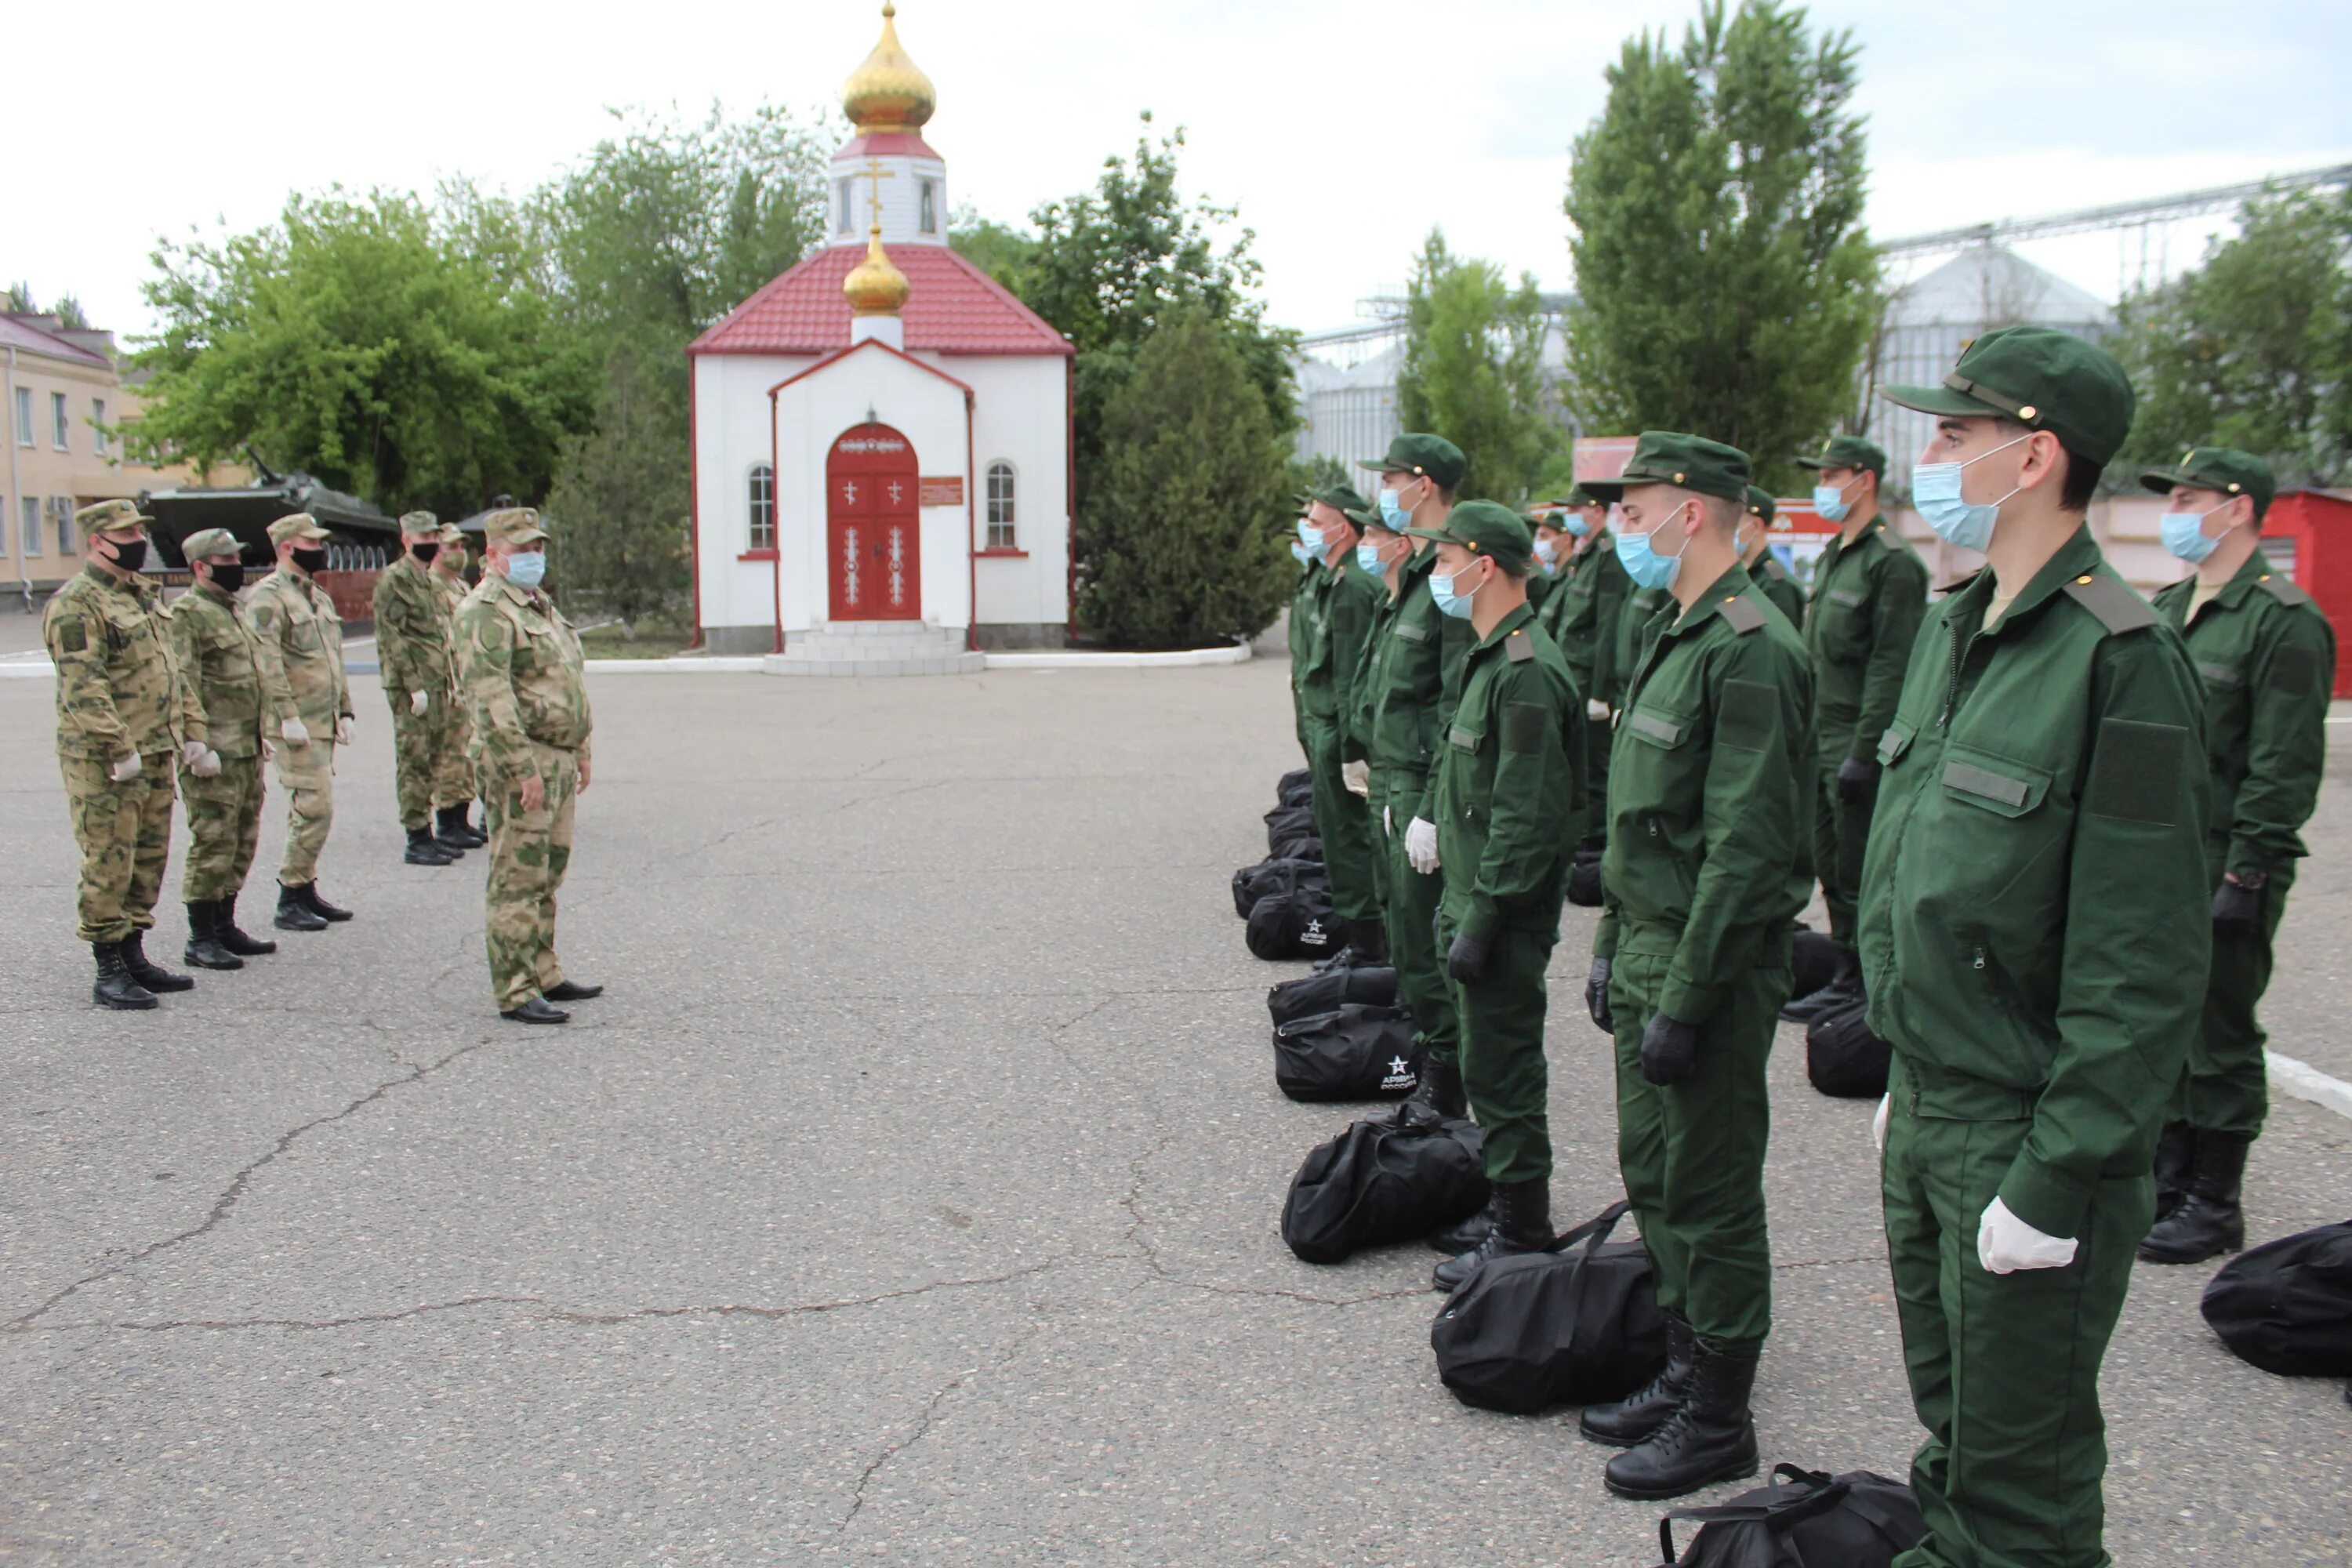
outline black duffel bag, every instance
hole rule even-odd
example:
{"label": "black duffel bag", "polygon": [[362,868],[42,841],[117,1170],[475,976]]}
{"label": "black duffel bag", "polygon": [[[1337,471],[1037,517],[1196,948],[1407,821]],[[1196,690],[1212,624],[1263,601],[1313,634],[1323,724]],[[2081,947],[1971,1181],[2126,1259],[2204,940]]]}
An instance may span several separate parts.
{"label": "black duffel bag", "polygon": [[1602,902],[1601,858],[1600,851],[1580,847],[1572,854],[1568,875],[1566,899],[1570,905],[1585,908],[1599,908]]}
{"label": "black duffel bag", "polygon": [[1236,869],[1232,885],[1237,917],[1246,919],[1257,900],[1272,893],[1289,893],[1303,886],[1328,889],[1328,871],[1321,862],[1270,858],[1256,865]]}
{"label": "black duffel bag", "polygon": [[1273,1036],[1276,1084],[1290,1100],[1309,1102],[1353,1101],[1403,1098],[1418,1085],[1424,1050],[1414,1042],[1412,1016],[1402,1008],[1346,1004],[1328,1012],[1297,1018],[1274,1027]]}
{"label": "black duffel bag", "polygon": [[1308,805],[1312,797],[1312,776],[1309,769],[1302,767],[1284,773],[1277,782],[1277,801],[1281,805]]}
{"label": "black duffel bag", "polygon": [[1305,830],[1288,834],[1271,842],[1269,858],[1301,859],[1319,866],[1326,860],[1322,842],[1311,826]]}
{"label": "black duffel bag", "polygon": [[1790,961],[1792,982],[1790,1000],[1804,998],[1825,986],[1834,978],[1837,963],[1837,947],[1827,935],[1803,927],[1792,932]]}
{"label": "black duffel bag", "polygon": [[1665,1365],[1668,1352],[1667,1321],[1657,1301],[1653,1261],[1642,1242],[1608,1239],[1631,1205],[1622,1200],[1560,1237],[1545,1251],[1496,1257],[1478,1268],[1448,1299],[1432,1325],[1431,1341],[1443,1382],[1465,1405],[1528,1415],[1559,1405],[1581,1405],[1620,1399],[1643,1385]]}
{"label": "black duffel bag", "polygon": [[1349,1003],[1385,1007],[1398,1005],[1397,974],[1391,966],[1337,967],[1275,984],[1266,997],[1272,1023],[1276,1026],[1307,1016],[1329,1012]]}
{"label": "black duffel bag", "polygon": [[1358,1248],[1416,1240],[1465,1219],[1486,1205],[1490,1190],[1483,1170],[1481,1131],[1468,1119],[1444,1117],[1424,1109],[1409,1106],[1358,1122],[1309,1153],[1292,1183],[1281,1216],[1282,1237],[1300,1260],[1321,1264],[1340,1263]]}
{"label": "black duffel bag", "polygon": [[1865,1004],[1857,1002],[1813,1019],[1806,1027],[1806,1064],[1809,1079],[1820,1093],[1837,1098],[1876,1099],[1886,1093],[1891,1058],[1891,1046],[1874,1033],[1867,1023]]}
{"label": "black duffel bag", "polygon": [[2222,1267],[2205,1289],[2200,1309],[2210,1325],[2233,1352],[2260,1369],[2278,1374],[2352,1377],[2352,1220],[2296,1233],[2247,1250]]}
{"label": "black duffel bag", "polygon": [[1265,960],[1320,959],[1339,948],[1343,942],[1326,884],[1301,879],[1291,889],[1264,895],[1251,907],[1245,929],[1245,942],[1250,952]]}
{"label": "black duffel bag", "polygon": [[[1895,1556],[1919,1543],[1927,1535],[1924,1518],[1907,1485],[1866,1470],[1832,1476],[1784,1463],[1774,1466],[1772,1482],[1718,1505],[1675,1509],[1660,1520],[1660,1534],[1664,1563],[1687,1568],[1888,1568]],[[1684,1555],[1676,1557],[1671,1524],[1678,1520],[1702,1524]]]}
{"label": "black duffel bag", "polygon": [[1264,818],[1270,842],[1303,832],[1316,831],[1316,820],[1310,805],[1279,805],[1265,814]]}

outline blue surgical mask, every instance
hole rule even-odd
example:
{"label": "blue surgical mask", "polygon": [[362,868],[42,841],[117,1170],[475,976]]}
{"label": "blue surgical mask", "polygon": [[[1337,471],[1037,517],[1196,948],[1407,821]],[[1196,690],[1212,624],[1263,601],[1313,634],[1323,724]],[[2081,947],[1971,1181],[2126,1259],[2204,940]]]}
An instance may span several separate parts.
{"label": "blue surgical mask", "polygon": [[1648,533],[1622,532],[1619,536],[1617,552],[1620,563],[1638,587],[1650,590],[1670,589],[1678,574],[1683,559],[1679,552],[1670,557],[1657,553],[1651,542],[1655,533],[1675,524],[1683,514],[1680,509]]}
{"label": "blue surgical mask", "polygon": [[1293,540],[1289,545],[1290,552],[1298,564],[1304,566],[1311,563],[1314,558],[1313,554],[1304,543]]}
{"label": "blue surgical mask", "polygon": [[1913,477],[1913,500],[1923,518],[1937,535],[1956,547],[1982,552],[1991,539],[2000,507],[2017,493],[2021,486],[1991,503],[1968,503],[1962,497],[1962,473],[1967,466],[2031,438],[2022,436],[1965,462],[1916,465]]}
{"label": "blue surgical mask", "polygon": [[504,563],[504,574],[508,581],[517,586],[528,590],[537,588],[544,577],[546,560],[543,551],[509,555]]}
{"label": "blue surgical mask", "polygon": [[1355,559],[1359,569],[1369,574],[1383,574],[1386,567],[1380,558],[1377,547],[1368,542],[1359,542],[1355,548]]}
{"label": "blue surgical mask", "polygon": [[1534,552],[1537,559],[1548,574],[1555,571],[1558,563],[1558,553],[1556,545],[1549,539],[1538,538],[1534,543]]}
{"label": "blue surgical mask", "polygon": [[1559,526],[1578,538],[1584,538],[1591,532],[1591,525],[1580,512],[1570,511],[1560,515],[1558,520]]}
{"label": "blue surgical mask", "polygon": [[1391,489],[1384,487],[1378,492],[1377,502],[1382,521],[1393,531],[1402,532],[1411,525],[1411,509],[1400,503],[1401,489]]}
{"label": "blue surgical mask", "polygon": [[1457,593],[1457,579],[1462,574],[1447,576],[1432,575],[1430,581],[1433,596],[1442,613],[1456,618],[1470,618],[1475,588],[1467,593]]}
{"label": "blue surgical mask", "polygon": [[2200,513],[2169,511],[2160,517],[2162,540],[2167,549],[2177,557],[2190,563],[2199,563],[2209,558],[2220,542],[2220,539],[2205,534],[2202,521],[2213,512]]}
{"label": "blue surgical mask", "polygon": [[1812,488],[1812,499],[1815,510],[1824,520],[1831,522],[1842,522],[1849,514],[1851,508],[1841,488],[1822,484]]}
{"label": "blue surgical mask", "polygon": [[1310,552],[1319,552],[1323,542],[1322,531],[1309,519],[1300,518],[1296,524],[1299,542]]}

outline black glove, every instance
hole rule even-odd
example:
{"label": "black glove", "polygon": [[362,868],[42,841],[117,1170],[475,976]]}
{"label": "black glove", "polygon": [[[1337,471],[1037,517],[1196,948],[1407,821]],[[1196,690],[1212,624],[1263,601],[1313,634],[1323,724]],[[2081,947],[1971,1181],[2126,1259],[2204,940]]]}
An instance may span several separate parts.
{"label": "black glove", "polygon": [[1591,974],[1584,993],[1590,1017],[1600,1030],[1613,1037],[1614,1027],[1608,995],[1612,968],[1612,961],[1606,957],[1596,956],[1592,961]]}
{"label": "black glove", "polygon": [[1835,774],[1835,788],[1840,800],[1847,804],[1861,804],[1870,799],[1874,793],[1879,773],[1878,764],[1873,760],[1850,756],[1840,763]]}
{"label": "black glove", "polygon": [[1643,1077],[1654,1085],[1665,1086],[1679,1083],[1690,1078],[1696,1070],[1696,1026],[1675,1020],[1662,1012],[1654,1013],[1644,1030],[1639,1058]]}
{"label": "black glove", "polygon": [[1475,984],[1486,980],[1491,948],[1490,941],[1471,938],[1465,934],[1457,934],[1454,939],[1447,954],[1447,972],[1450,978],[1461,984]]}
{"label": "black glove", "polygon": [[2239,935],[2254,933],[2259,927],[2265,889],[2259,886],[2249,887],[2225,878],[2216,891],[2211,903],[2211,918],[2217,931]]}

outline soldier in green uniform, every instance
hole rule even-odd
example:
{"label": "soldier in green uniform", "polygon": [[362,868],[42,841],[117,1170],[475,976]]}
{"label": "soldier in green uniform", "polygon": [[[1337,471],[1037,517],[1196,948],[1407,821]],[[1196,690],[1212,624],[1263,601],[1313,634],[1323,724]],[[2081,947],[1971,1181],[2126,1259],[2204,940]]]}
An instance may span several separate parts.
{"label": "soldier in green uniform", "polygon": [[257,665],[270,710],[281,715],[275,768],[289,798],[287,838],[278,875],[279,901],[273,923],[282,930],[313,931],[351,918],[351,911],[327,902],[316,890],[318,862],[332,824],[335,749],[351,742],[354,721],[341,649],[341,623],[330,595],[315,582],[315,574],[327,568],[329,533],[307,512],[278,519],[268,528],[278,565],[248,594],[247,615],[257,637]]}
{"label": "soldier in green uniform", "polygon": [[1313,591],[1323,566],[1305,535],[1311,495],[1302,494],[1297,497],[1297,511],[1287,526],[1293,533],[1287,547],[1297,567],[1292,591],[1286,629],[1290,681],[1294,709],[1294,731],[1303,756],[1308,752],[1305,703],[1302,691],[1311,635]]}
{"label": "soldier in green uniform", "polygon": [[2208,786],[2200,751],[2202,695],[2179,636],[2105,563],[2085,519],[2099,475],[2127,435],[2135,397],[2122,368],[2101,348],[2052,329],[2019,325],[1977,337],[1941,386],[1893,386],[1885,395],[1938,421],[1913,478],[1916,505],[1939,537],[1989,562],[1927,614],[1876,759],[1884,770],[1864,864],[1860,934],[1871,1027],[1894,1047],[1889,1098],[1883,1104],[1883,1199],[1892,1273],[1915,1408],[1928,1434],[1910,1476],[1929,1531],[1897,1568],[2102,1568],[2104,1446],[2096,1381],[2153,1209],[2152,1153],[2194,1032],[2212,948],[2205,849]]}
{"label": "soldier in green uniform", "polygon": [[1491,1258],[1538,1249],[1553,1240],[1548,1197],[1552,1164],[1544,1042],[1546,968],[1557,939],[1584,756],[1581,703],[1565,659],[1526,601],[1534,540],[1522,520],[1491,500],[1456,506],[1438,527],[1410,531],[1435,544],[1434,583],[1444,613],[1470,623],[1478,639],[1467,654],[1426,810],[1435,822],[1444,887],[1438,924],[1459,1029],[1459,1076],[1471,1112],[1482,1129],[1485,1169],[1493,1188],[1490,1225],[1473,1248],[1437,1267],[1434,1288],[1450,1291]]}
{"label": "soldier in green uniform", "polygon": [[96,963],[93,1002],[103,1007],[130,1011],[157,1006],[156,992],[191,990],[194,981],[154,965],[142,952],[168,858],[174,760],[208,773],[215,766],[204,714],[170,650],[159,594],[138,575],[148,551],[147,519],[131,500],[112,500],[79,510],[74,519],[89,559],[83,570],[56,592],[44,610],[42,637],[56,671],[57,748],[74,833],[81,858],[78,887],[78,936],[91,946]]}
{"label": "soldier in green uniform", "polygon": [[1620,630],[1633,587],[1617,556],[1616,542],[1607,527],[1609,504],[1580,485],[1570,491],[1556,519],[1573,542],[1556,584],[1561,601],[1556,615],[1546,622],[1568,661],[1585,705],[1587,744],[1586,791],[1597,808],[1585,814],[1585,835],[1571,868],[1569,900],[1589,908],[1599,905],[1599,865],[1607,830],[1606,815],[1596,804],[1605,799],[1613,695],[1622,688],[1615,673]]}
{"label": "soldier in green uniform", "polygon": [[2267,1114],[2265,1040],[2255,1009],[2273,973],[2273,943],[2305,847],[2298,832],[2315,807],[2326,762],[2326,723],[2336,654],[2333,629],[2313,599],[2267,561],[2258,537],[2275,487],[2268,467],[2250,453],[2206,446],[2189,450],[2175,468],[2147,470],[2142,482],[2172,499],[2162,530],[2168,549],[2197,570],[2156,595],[2155,606],[2182,636],[2204,689],[2205,751],[2211,792],[2206,853],[2213,931],[2211,968],[2175,1110],[2157,1149],[2158,1222],[2140,1245],[2139,1257],[2157,1263],[2195,1263],[2244,1246],[2241,1190],[2245,1160]]}
{"label": "soldier in green uniform", "polygon": [[180,669],[205,716],[209,749],[218,764],[181,764],[180,787],[187,819],[189,842],[183,870],[183,896],[191,932],[184,958],[194,966],[226,971],[242,968],[245,957],[276,952],[276,942],[252,938],[235,923],[235,906],[254,859],[263,796],[262,765],[277,717],[268,712],[259,675],[257,640],[237,598],[246,573],[238,542],[228,530],[215,527],[192,534],[181,542],[194,582],[166,616],[170,638]]}
{"label": "soldier in green uniform", "polygon": [[1349,758],[1360,760],[1368,826],[1373,847],[1371,864],[1376,896],[1381,915],[1383,942],[1391,921],[1391,891],[1387,835],[1380,819],[1385,787],[1374,743],[1372,689],[1376,656],[1394,615],[1402,568],[1413,551],[1412,542],[1386,526],[1377,510],[1369,506],[1347,513],[1360,533],[1355,552],[1357,570],[1378,589],[1351,674],[1343,715]]}
{"label": "soldier in green uniform", "polygon": [[1804,631],[1817,681],[1813,744],[1817,768],[1811,852],[1814,872],[1821,883],[1838,965],[1829,984],[1783,1010],[1790,1021],[1807,1022],[1859,1004],[1867,990],[1855,946],[1856,906],[1863,858],[1876,796],[1878,740],[1891,721],[1926,605],[1927,576],[1925,563],[1878,513],[1878,487],[1886,465],[1884,450],[1859,437],[1841,435],[1820,454],[1797,460],[1821,473],[1814,500],[1822,517],[1842,526],[1817,561]]}
{"label": "soldier in green uniform", "polygon": [[579,639],[568,621],[539,587],[544,573],[546,532],[534,509],[514,508],[492,511],[484,521],[488,555],[481,581],[459,606],[452,637],[474,724],[474,757],[491,826],[486,903],[486,945],[494,993],[502,1017],[530,1024],[565,1024],[570,1013],[550,1004],[591,999],[604,988],[568,981],[553,947],[557,897],[568,867],[576,796],[589,789],[591,717]]}
{"label": "soldier in green uniform", "polygon": [[397,809],[406,838],[404,858],[406,864],[440,867],[461,858],[466,846],[440,841],[434,832],[433,773],[444,737],[454,717],[454,668],[448,647],[449,611],[444,595],[433,586],[428,570],[441,549],[439,520],[430,511],[414,511],[400,518],[403,553],[379,574],[373,599],[380,669],[394,728]]}
{"label": "soldier in green uniform", "polygon": [[[478,793],[469,755],[471,728],[461,689],[453,685],[449,719],[440,733],[434,768],[435,837],[446,845],[469,849],[486,845],[488,837],[468,820]],[[451,619],[470,588],[464,576],[467,560],[467,538],[456,525],[444,525],[437,538],[441,547],[430,565],[427,579],[442,600],[445,616]],[[454,678],[455,656],[450,658]]]}
{"label": "soldier in green uniform", "polygon": [[1588,1407],[1580,1421],[1587,1436],[1627,1449],[1607,1464],[1604,1483],[1619,1496],[1662,1499],[1755,1470],[1759,1458],[1748,1403],[1769,1321],[1770,1272],[1762,1178],[1769,1122],[1765,1065],[1790,984],[1790,931],[1802,897],[1796,874],[1811,778],[1806,749],[1812,681],[1801,641],[1740,565],[1735,538],[1746,508],[1750,462],[1738,449],[1692,435],[1647,431],[1612,490],[1622,491],[1621,559],[1637,585],[1669,595],[1628,682],[1612,751],[1602,915],[1595,936],[1587,1008],[1616,1042],[1620,1169],[1657,1270],[1658,1296],[1671,1323],[1669,1363],[1651,1384],[1619,1404]]}
{"label": "soldier in green uniform", "polygon": [[1351,487],[1341,484],[1318,489],[1299,524],[1300,539],[1315,563],[1306,605],[1307,621],[1303,671],[1297,678],[1298,720],[1313,781],[1313,810],[1328,874],[1335,919],[1341,922],[1341,963],[1378,963],[1388,952],[1374,861],[1379,852],[1365,799],[1350,790],[1346,778],[1361,753],[1349,742],[1345,715],[1351,703],[1353,682],[1377,605],[1387,596],[1385,582],[1357,568],[1358,527],[1349,512],[1362,513],[1368,503]]}
{"label": "soldier in green uniform", "polygon": [[1768,490],[1752,484],[1748,487],[1747,503],[1737,541],[1742,564],[1761,592],[1790,622],[1792,628],[1803,627],[1806,600],[1801,586],[1770,550],[1770,530],[1777,514],[1777,502]]}

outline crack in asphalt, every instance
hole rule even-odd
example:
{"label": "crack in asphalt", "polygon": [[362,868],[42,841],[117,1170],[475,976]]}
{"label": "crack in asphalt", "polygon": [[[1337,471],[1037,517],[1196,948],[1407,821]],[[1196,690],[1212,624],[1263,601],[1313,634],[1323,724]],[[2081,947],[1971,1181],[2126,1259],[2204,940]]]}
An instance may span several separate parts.
{"label": "crack in asphalt", "polygon": [[1804,1259],[1772,1264],[1775,1272],[1797,1269],[1832,1267],[1885,1260],[1885,1254],[1882,1249],[1845,1258]]}
{"label": "crack in asphalt", "polygon": [[845,1533],[864,1508],[867,1488],[875,1476],[899,1456],[924,1439],[940,1421],[941,1407],[950,1395],[986,1373],[1002,1371],[1018,1359],[1045,1328],[1043,1321],[1033,1321],[1007,1352],[991,1363],[961,1372],[929,1396],[917,1419],[914,1430],[903,1439],[887,1446],[861,1471],[854,1486],[849,1507],[835,1528],[836,1534]]}
{"label": "crack in asphalt", "polygon": [[994,1287],[1048,1273],[1083,1259],[1066,1256],[989,1277],[940,1280],[859,1298],[850,1298],[775,1307],[739,1304],[698,1305],[639,1309],[620,1313],[597,1313],[559,1309],[541,1315],[547,1321],[608,1325],[696,1316],[723,1317],[737,1316],[770,1320],[814,1315],[925,1296],[938,1290]]}

